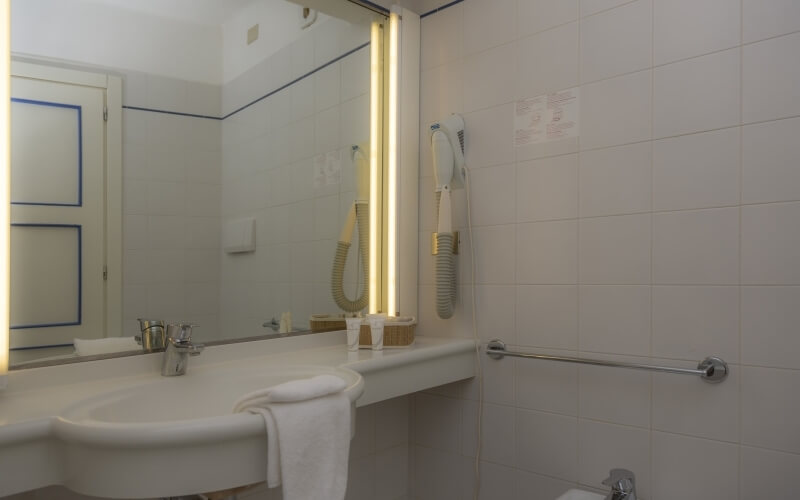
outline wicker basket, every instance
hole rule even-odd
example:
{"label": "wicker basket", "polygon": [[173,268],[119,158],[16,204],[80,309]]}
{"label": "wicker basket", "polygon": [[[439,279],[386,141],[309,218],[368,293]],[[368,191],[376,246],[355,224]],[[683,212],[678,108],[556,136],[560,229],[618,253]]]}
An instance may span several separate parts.
{"label": "wicker basket", "polygon": [[315,333],[343,330],[347,330],[345,319],[343,315],[313,314],[309,320],[310,326],[310,330]]}
{"label": "wicker basket", "polygon": [[[412,317],[401,317],[391,319],[386,322],[384,327],[383,342],[384,347],[407,347],[413,344],[415,336],[416,319]],[[367,347],[371,347],[371,334],[369,324],[365,322],[361,325],[359,342],[360,346]]]}

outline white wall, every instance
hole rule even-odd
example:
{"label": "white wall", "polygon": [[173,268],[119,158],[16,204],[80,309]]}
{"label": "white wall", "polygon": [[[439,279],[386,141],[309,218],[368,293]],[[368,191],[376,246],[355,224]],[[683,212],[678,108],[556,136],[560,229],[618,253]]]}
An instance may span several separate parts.
{"label": "white wall", "polygon": [[[720,355],[731,364],[731,377],[716,387],[691,377],[522,360],[482,360],[486,369],[482,499],[551,499],[575,484],[596,488],[612,466],[635,471],[641,499],[796,498],[796,473],[800,468],[800,344],[797,328],[800,293],[800,150],[797,145],[800,134],[800,9],[797,2],[782,0],[580,0],[468,0],[422,19],[421,125],[454,111],[465,114],[467,160],[472,175],[478,326],[482,340],[498,337],[519,349],[689,366],[708,354]],[[412,424],[415,499],[471,499],[471,463],[475,450],[476,385],[470,382],[415,396]],[[579,85],[581,94],[580,139],[518,148],[512,147],[513,101]],[[468,249],[459,256],[462,299],[454,319],[436,320],[428,233],[434,229],[430,152],[423,139],[421,192],[420,301],[421,333],[470,336]],[[460,226],[465,226],[463,194],[458,194]]]}
{"label": "white wall", "polygon": [[[262,323],[291,310],[295,327],[306,328],[311,313],[338,313],[330,289],[330,278],[337,237],[354,198],[355,182],[350,153],[352,144],[367,144],[369,137],[369,47],[364,47],[234,114],[223,120],[222,221],[251,216],[256,219],[257,248],[252,254],[223,254],[221,308],[225,337],[238,337],[265,333]],[[308,32],[224,86],[223,91],[223,111],[229,113],[258,99],[369,40],[367,31],[330,18],[313,32]],[[341,178],[314,184],[314,157],[331,153],[340,159]],[[356,261],[354,244],[347,268],[347,295],[353,299],[356,295]]]}
{"label": "white wall", "polygon": [[162,18],[82,0],[13,0],[11,10],[11,48],[14,53],[54,58],[99,66],[129,70],[199,82],[217,84],[222,83],[222,48],[220,27],[185,23],[177,20]]}
{"label": "white wall", "polygon": [[[223,63],[223,82],[229,82],[257,64],[273,55],[277,51],[293,42],[305,34],[314,30],[329,17],[319,12],[316,23],[305,29],[300,28],[300,17],[301,6],[284,0],[261,0],[247,5],[237,11],[222,25]],[[259,25],[259,38],[251,44],[247,44],[247,29],[257,24]]]}

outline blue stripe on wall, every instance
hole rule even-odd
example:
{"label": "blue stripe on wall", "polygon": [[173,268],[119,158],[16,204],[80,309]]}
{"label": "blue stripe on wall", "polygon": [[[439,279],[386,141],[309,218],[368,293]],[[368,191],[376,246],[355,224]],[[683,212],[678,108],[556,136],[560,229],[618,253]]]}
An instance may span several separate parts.
{"label": "blue stripe on wall", "polygon": [[442,11],[457,4],[461,3],[465,0],[454,0],[450,2],[425,13],[420,15],[420,19],[424,18],[431,15]]}
{"label": "blue stripe on wall", "polygon": [[190,117],[217,120],[224,120],[271,96],[311,76],[325,68],[362,49],[369,46],[371,42],[367,42],[340,55],[283,85],[267,93],[245,105],[221,117],[207,115],[188,113],[171,111],[144,107],[123,105],[122,108],[126,109]]}

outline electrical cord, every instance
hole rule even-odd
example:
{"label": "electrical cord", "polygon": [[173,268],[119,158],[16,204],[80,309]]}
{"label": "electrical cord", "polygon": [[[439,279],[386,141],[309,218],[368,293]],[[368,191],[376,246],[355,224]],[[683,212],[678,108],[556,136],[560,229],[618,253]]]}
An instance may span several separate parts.
{"label": "electrical cord", "polygon": [[466,164],[463,168],[465,183],[465,190],[467,205],[467,224],[470,246],[470,251],[471,259],[470,263],[471,281],[472,329],[476,352],[476,367],[478,383],[478,387],[477,436],[476,452],[474,465],[475,479],[475,486],[473,494],[473,499],[478,500],[481,486],[480,461],[482,446],[482,425],[484,398],[484,389],[483,370],[481,362],[481,344],[478,334],[476,318],[476,285],[475,281],[476,269],[476,259],[471,216],[470,176]]}

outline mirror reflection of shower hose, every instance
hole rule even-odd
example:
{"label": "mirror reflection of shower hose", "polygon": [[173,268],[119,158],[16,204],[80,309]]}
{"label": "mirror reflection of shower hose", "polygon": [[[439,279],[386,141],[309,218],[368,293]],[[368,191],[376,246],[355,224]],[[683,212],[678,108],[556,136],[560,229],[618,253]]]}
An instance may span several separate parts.
{"label": "mirror reflection of shower hose", "polygon": [[356,201],[351,208],[340,238],[338,242],[333,265],[331,281],[331,290],[336,305],[341,309],[347,312],[355,312],[363,310],[368,304],[369,298],[367,285],[363,286],[360,295],[353,301],[346,296],[344,289],[343,277],[349,249],[351,245],[350,240],[354,226],[358,225],[358,246],[362,270],[362,275],[365,280],[368,275],[369,218],[368,203]]}

